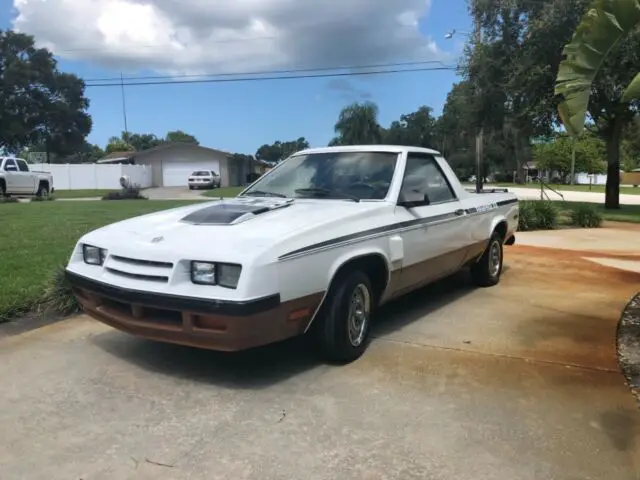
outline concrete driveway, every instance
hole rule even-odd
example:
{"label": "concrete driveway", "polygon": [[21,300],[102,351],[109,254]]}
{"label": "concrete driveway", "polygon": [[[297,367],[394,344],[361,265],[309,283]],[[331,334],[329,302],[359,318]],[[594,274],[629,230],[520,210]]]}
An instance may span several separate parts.
{"label": "concrete driveway", "polygon": [[[23,334],[0,339],[0,463],[3,479],[328,479],[532,479],[638,479],[640,470],[640,414],[618,368],[615,346],[616,322],[627,300],[640,288],[640,275],[584,260],[584,252],[520,245],[507,249],[507,269],[499,287],[473,290],[463,274],[409,296],[379,311],[374,340],[363,359],[342,368],[319,364],[299,340],[238,355],[226,355],[149,342],[124,335],[82,316]],[[606,247],[606,256],[630,253]]]}

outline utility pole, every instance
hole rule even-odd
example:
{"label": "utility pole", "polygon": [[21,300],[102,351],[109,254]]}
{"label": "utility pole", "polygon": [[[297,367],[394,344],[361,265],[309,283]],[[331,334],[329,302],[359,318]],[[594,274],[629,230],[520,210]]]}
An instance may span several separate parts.
{"label": "utility pole", "polygon": [[576,153],[575,138],[573,138],[572,141],[572,152],[571,165],[570,184],[573,185],[575,181],[575,167]]}
{"label": "utility pole", "polygon": [[[477,132],[475,141],[476,145],[476,192],[479,193],[483,190],[483,127],[481,124]],[[482,30],[480,16],[477,10],[477,6],[475,6],[473,11],[474,17],[474,37],[476,45],[476,48],[480,46],[482,42]],[[482,94],[478,85],[477,86],[477,95],[479,96]]]}
{"label": "utility pole", "polygon": [[128,131],[127,121],[126,106],[125,93],[123,76],[122,71],[120,75],[121,77],[121,92],[122,100],[123,118],[124,122],[125,140],[128,146],[128,138],[129,140]]}

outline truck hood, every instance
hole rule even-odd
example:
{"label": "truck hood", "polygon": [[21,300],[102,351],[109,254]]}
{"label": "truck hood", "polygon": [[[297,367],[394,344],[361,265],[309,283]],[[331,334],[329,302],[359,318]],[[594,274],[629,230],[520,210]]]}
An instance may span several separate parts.
{"label": "truck hood", "polygon": [[339,200],[248,198],[234,198],[163,211],[130,219],[101,228],[85,235],[81,241],[105,248],[123,255],[131,254],[139,258],[170,258],[179,255],[203,260],[223,258],[230,261],[241,256],[245,259],[253,254],[258,254],[268,248],[277,245],[283,247],[273,252],[276,256],[285,252],[278,251],[298,248],[305,243],[313,243],[335,235],[338,230],[343,236],[350,228],[359,229],[358,220],[364,220],[371,226],[371,212],[390,208],[389,204],[382,202],[355,202]]}

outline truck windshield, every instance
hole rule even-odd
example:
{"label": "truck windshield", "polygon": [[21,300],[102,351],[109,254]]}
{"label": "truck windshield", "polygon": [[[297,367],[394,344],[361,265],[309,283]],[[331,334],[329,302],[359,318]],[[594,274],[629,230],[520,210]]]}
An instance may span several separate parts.
{"label": "truck windshield", "polygon": [[287,159],[273,171],[257,181],[242,196],[279,196],[291,198],[350,198],[360,200],[384,199],[388,192],[396,166],[398,154],[393,152],[373,152],[360,151],[356,152],[330,152],[295,155]]}
{"label": "truck windshield", "polygon": [[211,172],[209,171],[197,171],[193,173],[192,176],[211,176]]}

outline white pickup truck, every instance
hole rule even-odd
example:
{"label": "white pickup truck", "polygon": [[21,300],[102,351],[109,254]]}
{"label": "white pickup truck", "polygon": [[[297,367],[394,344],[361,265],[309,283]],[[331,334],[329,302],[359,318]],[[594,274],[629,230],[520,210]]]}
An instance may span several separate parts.
{"label": "white pickup truck", "polygon": [[475,284],[483,288],[498,284],[502,272],[504,244],[514,244],[518,221],[518,199],[509,192],[473,194],[464,189],[443,157],[435,150],[410,147],[375,145],[307,149],[287,158],[234,198],[193,205],[133,218],[95,230],[79,239],[66,268],[67,276],[87,314],[117,329],[151,339],[225,351],[240,350],[303,334],[313,336],[328,359],[346,363],[361,356],[366,347],[371,316],[378,305],[467,267]]}
{"label": "white pickup truck", "polygon": [[23,159],[12,157],[0,157],[0,196],[20,195],[46,197],[54,191],[53,181],[53,177],[50,173],[46,172],[31,171],[27,162]]}

